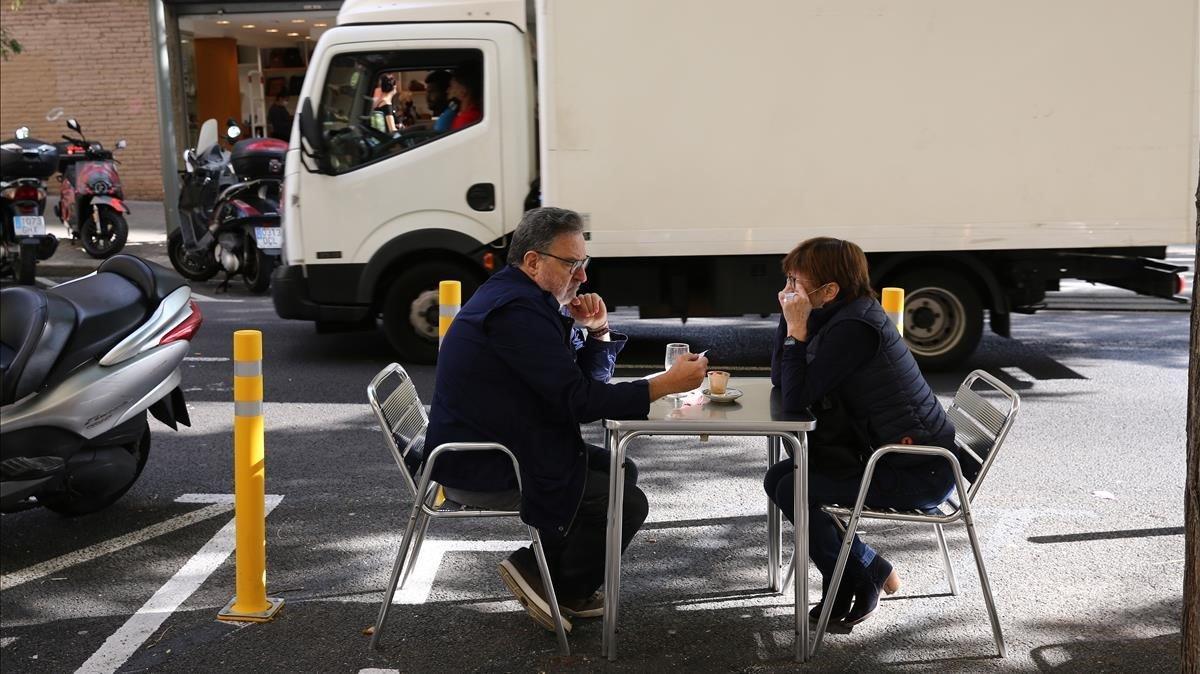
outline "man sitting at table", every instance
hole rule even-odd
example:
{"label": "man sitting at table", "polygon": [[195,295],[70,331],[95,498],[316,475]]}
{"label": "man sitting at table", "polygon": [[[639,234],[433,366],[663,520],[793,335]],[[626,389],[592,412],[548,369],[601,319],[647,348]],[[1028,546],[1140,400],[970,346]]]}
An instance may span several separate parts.
{"label": "man sitting at table", "polygon": [[[468,506],[499,509],[520,509],[521,519],[539,530],[567,631],[571,626],[568,618],[600,617],[603,612],[603,597],[598,591],[604,576],[610,456],[606,450],[584,443],[579,425],[605,418],[645,418],[651,401],[668,394],[692,390],[701,384],[708,364],[705,358],[689,353],[656,379],[608,384],[626,336],[610,330],[604,301],[596,294],[577,295],[588,265],[581,217],[573,211],[548,207],[528,211],[513,234],[508,253],[508,266],[490,277],[463,306],[442,341],[425,447],[431,450],[446,442],[499,442],[512,451],[520,463],[521,492],[509,458],[498,452],[447,453],[438,458],[432,478],[444,487],[448,498]],[[554,622],[532,549],[524,546],[499,565],[502,579],[538,624],[554,631]],[[628,461],[623,512],[623,551],[645,520],[649,508],[645,495],[636,485],[637,469]]]}

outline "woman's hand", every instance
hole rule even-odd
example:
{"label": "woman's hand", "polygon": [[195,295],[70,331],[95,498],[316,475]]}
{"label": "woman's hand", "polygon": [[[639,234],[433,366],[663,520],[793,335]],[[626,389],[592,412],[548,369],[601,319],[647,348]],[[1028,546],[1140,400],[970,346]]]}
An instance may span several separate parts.
{"label": "woman's hand", "polygon": [[813,308],[808,295],[801,291],[794,291],[786,288],[778,294],[781,310],[787,325],[787,334],[799,341],[807,341],[807,321]]}

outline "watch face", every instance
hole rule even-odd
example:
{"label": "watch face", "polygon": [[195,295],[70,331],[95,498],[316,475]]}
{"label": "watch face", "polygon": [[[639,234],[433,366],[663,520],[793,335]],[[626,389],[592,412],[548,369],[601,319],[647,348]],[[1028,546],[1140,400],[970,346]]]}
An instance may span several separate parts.
{"label": "watch face", "polygon": [[784,340],[784,344],[789,346],[794,345],[798,342],[797,341],[794,337],[790,336],[789,336]]}

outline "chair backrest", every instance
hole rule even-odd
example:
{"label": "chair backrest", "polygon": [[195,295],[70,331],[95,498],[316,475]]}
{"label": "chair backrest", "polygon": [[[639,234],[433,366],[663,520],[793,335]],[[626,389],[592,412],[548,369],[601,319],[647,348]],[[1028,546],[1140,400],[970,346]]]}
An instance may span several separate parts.
{"label": "chair backrest", "polygon": [[393,363],[382,369],[369,384],[367,393],[370,404],[375,413],[389,447],[413,496],[417,494],[417,486],[414,480],[423,457],[423,448],[428,419],[411,378],[401,365]]}
{"label": "chair backrest", "polygon": [[1014,421],[1020,405],[1020,398],[1012,389],[985,371],[975,370],[969,374],[960,386],[947,413],[956,428],[956,443],[962,451],[960,455],[960,462],[964,475],[971,483],[968,489],[968,499],[973,500],[988,470],[994,461]]}

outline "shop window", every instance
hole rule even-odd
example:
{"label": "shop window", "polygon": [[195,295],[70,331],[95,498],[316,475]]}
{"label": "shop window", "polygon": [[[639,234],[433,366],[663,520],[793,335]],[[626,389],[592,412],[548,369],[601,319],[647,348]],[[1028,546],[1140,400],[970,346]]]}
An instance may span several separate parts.
{"label": "shop window", "polygon": [[317,115],[323,134],[330,167],[334,174],[345,173],[430,143],[484,121],[483,55],[479,50],[459,49],[455,50],[409,50],[360,52],[336,55],[331,61],[321,94]]}

